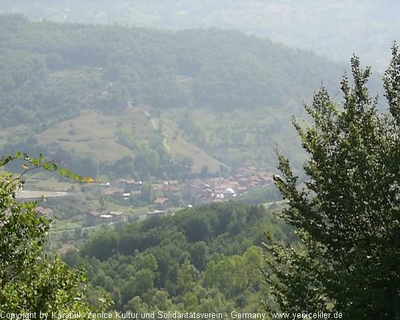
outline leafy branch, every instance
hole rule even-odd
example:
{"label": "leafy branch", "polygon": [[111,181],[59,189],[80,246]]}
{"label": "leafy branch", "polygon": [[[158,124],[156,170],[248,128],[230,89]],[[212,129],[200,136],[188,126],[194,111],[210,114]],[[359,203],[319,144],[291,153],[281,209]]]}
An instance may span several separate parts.
{"label": "leafy branch", "polygon": [[28,172],[41,168],[47,171],[54,172],[58,173],[65,177],[72,179],[75,181],[85,183],[97,183],[102,181],[99,179],[95,179],[89,176],[85,176],[79,175],[75,173],[68,169],[58,166],[64,162],[57,160],[46,160],[43,154],[39,154],[39,157],[37,158],[30,157],[27,153],[21,153],[20,151],[16,151],[15,155],[9,155],[5,156],[0,159],[0,167],[3,167],[12,161],[19,160],[23,161],[22,167],[24,171],[17,176],[11,183],[18,181]]}

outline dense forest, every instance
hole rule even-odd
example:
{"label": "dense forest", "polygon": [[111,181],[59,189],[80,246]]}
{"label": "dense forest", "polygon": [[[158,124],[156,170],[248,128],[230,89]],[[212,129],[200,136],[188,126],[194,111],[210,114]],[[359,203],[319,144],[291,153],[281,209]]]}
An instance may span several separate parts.
{"label": "dense forest", "polygon": [[309,97],[322,80],[331,87],[344,70],[309,52],[297,50],[290,50],[279,44],[234,32],[215,29],[205,30],[189,30],[173,32],[75,24],[58,24],[46,21],[33,23],[21,16],[1,16],[1,64],[2,72],[0,82],[3,116],[0,123],[4,127],[18,124],[29,123],[41,130],[49,123],[76,116],[85,108],[96,108],[107,113],[117,113],[128,106],[129,101],[134,105],[140,103],[163,109],[191,105],[196,108],[229,109],[241,108],[247,110],[260,106],[281,107],[291,101],[298,101]]}
{"label": "dense forest", "polygon": [[94,287],[90,296],[96,297],[102,292],[108,292],[115,303],[115,309],[124,312],[133,310],[143,312],[163,310],[174,310],[198,312],[241,310],[255,312],[260,310],[260,299],[265,299],[269,292],[263,284],[262,271],[264,267],[262,248],[262,242],[266,240],[264,233],[267,229],[275,239],[295,243],[297,239],[292,229],[261,206],[247,206],[234,201],[229,203],[217,204],[179,211],[176,215],[164,218],[152,218],[141,222],[116,226],[102,230],[89,239],[79,251],[70,251],[62,258],[72,267],[85,266],[90,280]]}
{"label": "dense forest", "polygon": [[[291,140],[283,141],[278,132],[286,125],[284,114],[300,114],[302,99],[308,99],[321,82],[333,89],[346,67],[331,62],[307,51],[289,49],[283,45],[237,32],[215,29],[201,30],[165,31],[114,26],[53,23],[49,21],[31,22],[21,15],[2,15],[0,19],[0,61],[1,67],[0,84],[1,128],[15,128],[0,135],[0,146],[4,154],[20,149],[32,153],[41,153],[64,160],[70,168],[82,174],[119,176],[132,175],[143,179],[148,176],[183,178],[189,175],[184,169],[195,157],[193,151],[186,146],[188,142],[229,165],[250,164],[272,168],[276,162],[272,154],[257,151],[257,147],[269,141],[267,146],[272,153],[277,140],[294,151]],[[69,120],[83,121],[88,111],[98,112],[97,131],[81,124],[90,136],[81,136]],[[167,113],[165,122],[158,121],[158,130],[143,126],[153,118],[159,118]],[[214,167],[212,173],[218,171],[216,159],[197,164],[197,172],[205,165]],[[104,124],[108,121],[114,122],[114,128],[104,132]],[[52,133],[58,126],[70,126],[59,134]],[[97,139],[94,147],[86,148],[90,139]],[[167,144],[175,142],[177,146],[171,151]],[[254,124],[263,117],[268,123],[264,123]],[[110,147],[103,139],[113,139]],[[111,161],[105,153],[114,152]],[[205,115],[220,121],[210,121]],[[231,121],[229,127],[221,121]],[[136,169],[121,171],[121,167]],[[186,149],[181,156],[183,143]]]}
{"label": "dense forest", "polygon": [[136,0],[126,1],[98,0],[95,5],[89,0],[74,0],[64,1],[38,0],[33,3],[25,0],[3,0],[0,4],[0,12],[22,12],[30,18],[35,20],[48,19],[52,21],[109,24],[167,29],[183,29],[216,27],[227,29],[233,29],[278,41],[296,48],[305,48],[339,61],[345,61],[355,52],[361,56],[364,62],[372,66],[377,71],[383,71],[389,57],[387,50],[392,40],[397,37],[399,26],[395,13],[400,9],[399,3],[388,0],[380,1],[364,0],[361,6],[358,0],[332,0],[318,1],[314,0],[292,1],[278,0],[270,1],[256,0],[252,1],[224,0],[215,1],[199,0],[172,0],[168,1],[150,0]]}

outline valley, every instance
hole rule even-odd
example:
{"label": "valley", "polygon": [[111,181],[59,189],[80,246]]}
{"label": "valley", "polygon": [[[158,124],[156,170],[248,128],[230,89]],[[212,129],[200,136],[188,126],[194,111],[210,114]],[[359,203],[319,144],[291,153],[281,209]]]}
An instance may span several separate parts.
{"label": "valley", "polygon": [[[228,319],[247,317],[273,319],[287,315],[344,315],[344,319],[399,319],[399,187],[399,133],[400,50],[394,42],[389,67],[385,74],[373,73],[354,55],[349,66],[304,49],[311,46],[336,59],[362,42],[373,61],[391,33],[381,15],[391,13],[381,5],[338,1],[324,3],[308,0],[302,3],[223,0],[214,3],[209,1],[96,1],[34,1],[1,1],[0,6],[0,276],[0,309],[18,317],[25,312],[58,315],[78,314],[89,320],[95,315],[105,315],[114,320],[124,314],[142,317],[221,314]],[[336,41],[326,30],[332,30],[354,44],[336,48],[329,46]],[[357,21],[368,21],[367,31],[361,33]],[[325,25],[339,13],[347,14],[330,25]],[[295,32],[287,35],[284,26],[289,25]],[[368,36],[379,38],[372,46]],[[261,36],[273,32],[273,40]],[[377,19],[362,19],[367,14]]]}

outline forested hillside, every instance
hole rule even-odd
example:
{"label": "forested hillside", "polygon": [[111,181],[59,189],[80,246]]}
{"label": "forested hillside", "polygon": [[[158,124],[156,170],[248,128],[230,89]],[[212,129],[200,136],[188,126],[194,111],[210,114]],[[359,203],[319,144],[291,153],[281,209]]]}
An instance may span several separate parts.
{"label": "forested hillside", "polygon": [[33,2],[21,0],[3,0],[0,4],[0,12],[22,12],[32,19],[46,19],[63,22],[78,22],[104,24],[112,24],[169,29],[200,28],[214,27],[233,29],[282,42],[293,47],[310,49],[333,59],[345,61],[355,52],[363,58],[364,62],[381,71],[386,67],[388,55],[387,50],[391,43],[398,35],[399,23],[396,18],[396,13],[400,8],[399,2],[389,0],[380,1],[368,0],[361,1],[353,0],[332,0],[318,1],[314,0],[292,1],[282,0],[266,1],[262,0],[248,1],[226,0],[213,1],[199,0],[172,0],[168,1],[150,0],[117,1],[105,0],[93,2],[89,0],[75,0],[65,1],[37,0]]}
{"label": "forested hillside", "polygon": [[284,240],[291,243],[297,241],[293,231],[272,215],[263,206],[246,206],[236,202],[217,204],[184,210],[166,218],[154,218],[138,223],[112,227],[98,233],[86,242],[80,252],[70,251],[63,257],[66,262],[75,267],[83,265],[87,268],[89,278],[94,287],[91,296],[95,297],[104,291],[108,292],[114,301],[116,310],[143,312],[174,310],[196,312],[243,310],[250,312],[262,310],[260,301],[267,298],[268,291],[263,284],[262,270],[264,265],[261,244],[265,240],[264,233],[266,229],[278,240]]}
{"label": "forested hillside", "polygon": [[[289,124],[290,115],[301,113],[302,99],[308,99],[321,82],[332,89],[344,70],[344,66],[332,63],[310,52],[290,49],[280,44],[235,32],[215,29],[204,30],[166,31],[98,25],[63,24],[46,21],[32,22],[19,15],[0,16],[0,62],[2,71],[0,75],[0,105],[2,112],[0,124],[4,130],[0,133],[0,144],[3,154],[18,149],[44,153],[67,161],[71,168],[83,174],[84,170],[93,175],[112,172],[118,176],[117,161],[123,158],[133,165],[138,152],[144,154],[149,163],[156,163],[156,169],[145,174],[169,172],[186,158],[198,159],[195,166],[197,173],[205,164],[215,173],[223,160],[227,165],[248,164],[272,168],[275,164],[272,154],[277,142],[296,153],[291,139],[282,140],[281,129]],[[170,156],[177,161],[170,163]]]}
{"label": "forested hillside", "polygon": [[50,22],[31,23],[21,16],[2,16],[0,39],[2,45],[1,56],[2,69],[1,80],[1,104],[3,112],[1,123],[3,127],[24,123],[42,124],[50,121],[74,117],[85,108],[93,107],[108,113],[118,113],[128,106],[128,101],[134,105],[141,103],[162,109],[191,105],[197,108],[210,107],[215,110],[240,108],[247,110],[266,105],[280,108],[289,102],[297,102],[311,94],[322,80],[329,86],[342,74],[343,69],[309,52],[288,49],[281,45],[235,32],[214,29],[173,32],[75,24],[58,24]]}

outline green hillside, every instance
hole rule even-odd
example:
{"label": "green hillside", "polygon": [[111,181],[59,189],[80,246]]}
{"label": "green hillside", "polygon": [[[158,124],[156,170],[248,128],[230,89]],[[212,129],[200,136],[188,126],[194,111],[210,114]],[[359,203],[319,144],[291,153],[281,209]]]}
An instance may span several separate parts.
{"label": "green hillside", "polygon": [[215,204],[181,211],[172,216],[161,218],[153,218],[137,223],[107,228],[89,238],[79,251],[70,251],[64,255],[64,260],[74,267],[85,265],[93,288],[88,296],[96,297],[102,291],[108,292],[115,303],[114,308],[119,311],[137,310],[144,312],[174,310],[178,311],[205,312],[217,311],[222,312],[240,311],[253,312],[263,310],[259,296],[268,297],[268,290],[263,283],[263,277],[260,271],[264,266],[261,244],[265,240],[264,232],[267,228],[275,238],[293,243],[297,240],[291,228],[289,228],[262,206],[248,206],[235,202],[222,204]]}
{"label": "green hillside", "polygon": [[[211,172],[219,171],[221,165],[227,168],[250,164],[271,169],[275,167],[274,149],[276,144],[296,155],[298,149],[293,148],[292,131],[284,131],[292,114],[300,114],[302,100],[308,100],[322,82],[331,89],[343,73],[344,66],[332,63],[307,51],[293,50],[265,39],[247,36],[238,32],[214,29],[171,32],[124,27],[75,24],[62,24],[45,21],[31,22],[19,15],[0,16],[0,69],[0,107],[2,111],[0,141],[3,153],[19,149],[47,154],[69,160],[71,167],[81,173],[83,169],[95,175],[112,171],[117,175],[123,175],[122,168],[133,168],[140,175],[163,175],[176,170],[180,166],[189,167],[194,172],[199,172],[206,165]],[[121,160],[120,169],[112,168],[117,160]]]}
{"label": "green hillside", "polygon": [[388,0],[381,1],[365,0],[361,2],[354,0],[332,0],[318,1],[314,0],[292,1],[282,0],[266,1],[260,0],[248,1],[226,0],[213,1],[199,0],[172,0],[168,1],[150,0],[134,0],[130,1],[98,0],[95,4],[90,0],[71,0],[67,1],[37,0],[33,2],[21,0],[3,0],[0,4],[0,12],[22,12],[34,20],[46,19],[62,22],[74,22],[104,24],[112,24],[169,29],[202,28],[215,27],[239,30],[246,33],[269,38],[297,48],[306,48],[340,61],[346,61],[355,52],[362,57],[365,63],[373,66],[374,70],[382,71],[386,68],[389,55],[387,49],[395,39],[399,40],[397,31],[400,27],[396,14],[400,9],[399,2]]}

